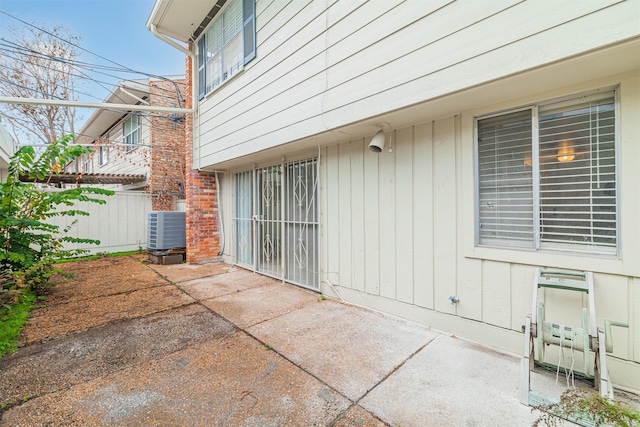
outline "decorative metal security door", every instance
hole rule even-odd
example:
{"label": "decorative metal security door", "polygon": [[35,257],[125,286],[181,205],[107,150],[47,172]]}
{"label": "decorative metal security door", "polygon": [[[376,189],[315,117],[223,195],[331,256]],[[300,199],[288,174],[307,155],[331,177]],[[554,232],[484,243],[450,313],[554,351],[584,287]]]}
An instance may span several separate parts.
{"label": "decorative metal security door", "polygon": [[317,206],[318,176],[317,159],[311,159],[263,168],[236,174],[236,262],[240,265],[251,268],[255,271],[313,289],[319,289],[318,262],[318,210]]}
{"label": "decorative metal security door", "polygon": [[318,189],[318,175],[317,158],[300,162],[288,163],[285,167],[285,212],[283,224],[284,228],[284,240],[286,247],[285,279],[291,282],[318,290],[319,288],[318,250],[319,246],[318,232],[319,228],[317,199]]}
{"label": "decorative metal security door", "polygon": [[250,268],[254,268],[253,221],[253,171],[248,171],[236,174],[236,188],[235,225],[236,261],[239,265]]}
{"label": "decorative metal security door", "polygon": [[256,225],[255,245],[256,249],[256,271],[279,278],[283,278],[282,215],[282,166],[279,165],[256,170],[256,212],[254,212],[254,221]]}

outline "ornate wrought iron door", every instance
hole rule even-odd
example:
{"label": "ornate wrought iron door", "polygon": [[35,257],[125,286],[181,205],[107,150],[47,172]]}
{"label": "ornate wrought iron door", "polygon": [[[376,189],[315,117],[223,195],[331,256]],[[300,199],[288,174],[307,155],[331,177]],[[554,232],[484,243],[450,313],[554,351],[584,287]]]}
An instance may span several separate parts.
{"label": "ornate wrought iron door", "polygon": [[318,209],[317,205],[318,179],[317,159],[312,159],[263,168],[236,174],[236,262],[240,265],[251,268],[255,271],[291,282],[306,287],[319,289],[318,258]]}
{"label": "ornate wrought iron door", "polygon": [[236,237],[235,241],[236,257],[236,261],[239,265],[250,268],[254,268],[253,221],[253,171],[248,171],[236,174],[236,192],[235,215],[235,231]]}
{"label": "ornate wrought iron door", "polygon": [[255,241],[258,253],[256,255],[257,263],[256,267],[257,271],[274,277],[283,278],[282,218],[282,190],[283,172],[282,165],[256,170],[257,210],[254,217],[256,225],[256,237]]}
{"label": "ornate wrought iron door", "polygon": [[284,220],[285,236],[285,243],[287,247],[287,255],[285,269],[286,279],[291,282],[315,289],[319,289],[318,242],[318,208],[317,204],[318,182],[318,175],[317,160],[314,159],[286,164],[285,201],[285,216]]}

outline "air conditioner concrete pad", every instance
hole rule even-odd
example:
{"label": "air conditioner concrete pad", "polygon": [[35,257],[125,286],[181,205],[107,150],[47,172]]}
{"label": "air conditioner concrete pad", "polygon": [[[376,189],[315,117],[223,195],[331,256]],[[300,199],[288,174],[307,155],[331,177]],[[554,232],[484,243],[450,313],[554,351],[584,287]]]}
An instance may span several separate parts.
{"label": "air conditioner concrete pad", "polygon": [[183,262],[184,258],[182,254],[168,255],[157,255],[149,254],[149,261],[155,264],[161,264],[165,265],[172,264],[179,264]]}

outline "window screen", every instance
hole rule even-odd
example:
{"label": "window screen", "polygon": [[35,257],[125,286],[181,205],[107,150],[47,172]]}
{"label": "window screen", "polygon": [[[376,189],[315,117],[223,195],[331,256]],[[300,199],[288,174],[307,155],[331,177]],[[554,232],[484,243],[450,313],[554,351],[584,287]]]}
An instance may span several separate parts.
{"label": "window screen", "polygon": [[477,234],[480,245],[612,254],[617,254],[617,210],[615,145],[616,137],[614,91],[559,102],[537,105],[525,110],[479,119],[477,123],[478,217]]}
{"label": "window screen", "polygon": [[606,252],[615,252],[616,242],[616,186],[615,143],[615,110],[612,97],[574,105],[550,105],[539,108],[540,146],[540,227],[542,247],[569,247],[582,244],[597,247]]}
{"label": "window screen", "polygon": [[532,125],[531,110],[527,110],[485,119],[478,121],[479,210],[480,218],[479,230],[480,244],[493,243],[508,246],[533,248],[533,218],[533,194],[531,158]]}
{"label": "window screen", "polygon": [[255,57],[255,0],[232,0],[224,10],[216,17],[214,21],[198,42],[198,89],[200,98],[221,84],[239,70],[247,63]]}
{"label": "window screen", "polygon": [[127,146],[127,149],[130,150],[134,149],[139,143],[139,137],[138,116],[134,114],[125,120],[124,125],[124,142]]}

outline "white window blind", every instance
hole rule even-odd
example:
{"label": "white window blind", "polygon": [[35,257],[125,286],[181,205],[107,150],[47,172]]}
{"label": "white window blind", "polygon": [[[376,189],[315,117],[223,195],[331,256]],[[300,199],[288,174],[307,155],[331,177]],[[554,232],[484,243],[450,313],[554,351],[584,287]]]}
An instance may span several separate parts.
{"label": "white window blind", "polygon": [[221,84],[239,70],[248,62],[255,57],[255,4],[253,0],[231,0],[226,8],[216,17],[214,21],[198,42],[198,72],[199,94],[200,98]]}
{"label": "white window blind", "polygon": [[540,233],[541,247],[576,250],[591,248],[594,252],[615,253],[616,237],[615,107],[612,94],[604,98],[585,101],[579,99],[575,105],[555,104],[539,107],[540,146]]}
{"label": "white window blind", "polygon": [[617,254],[617,213],[615,136],[615,93],[610,91],[559,102],[537,105],[525,110],[477,120],[478,204],[478,244],[490,246],[561,250],[602,254]]}
{"label": "white window blind", "polygon": [[533,248],[533,195],[531,159],[532,122],[530,110],[526,110],[481,120],[478,123],[478,160],[479,182],[479,239],[481,244],[500,244],[504,246]]}

